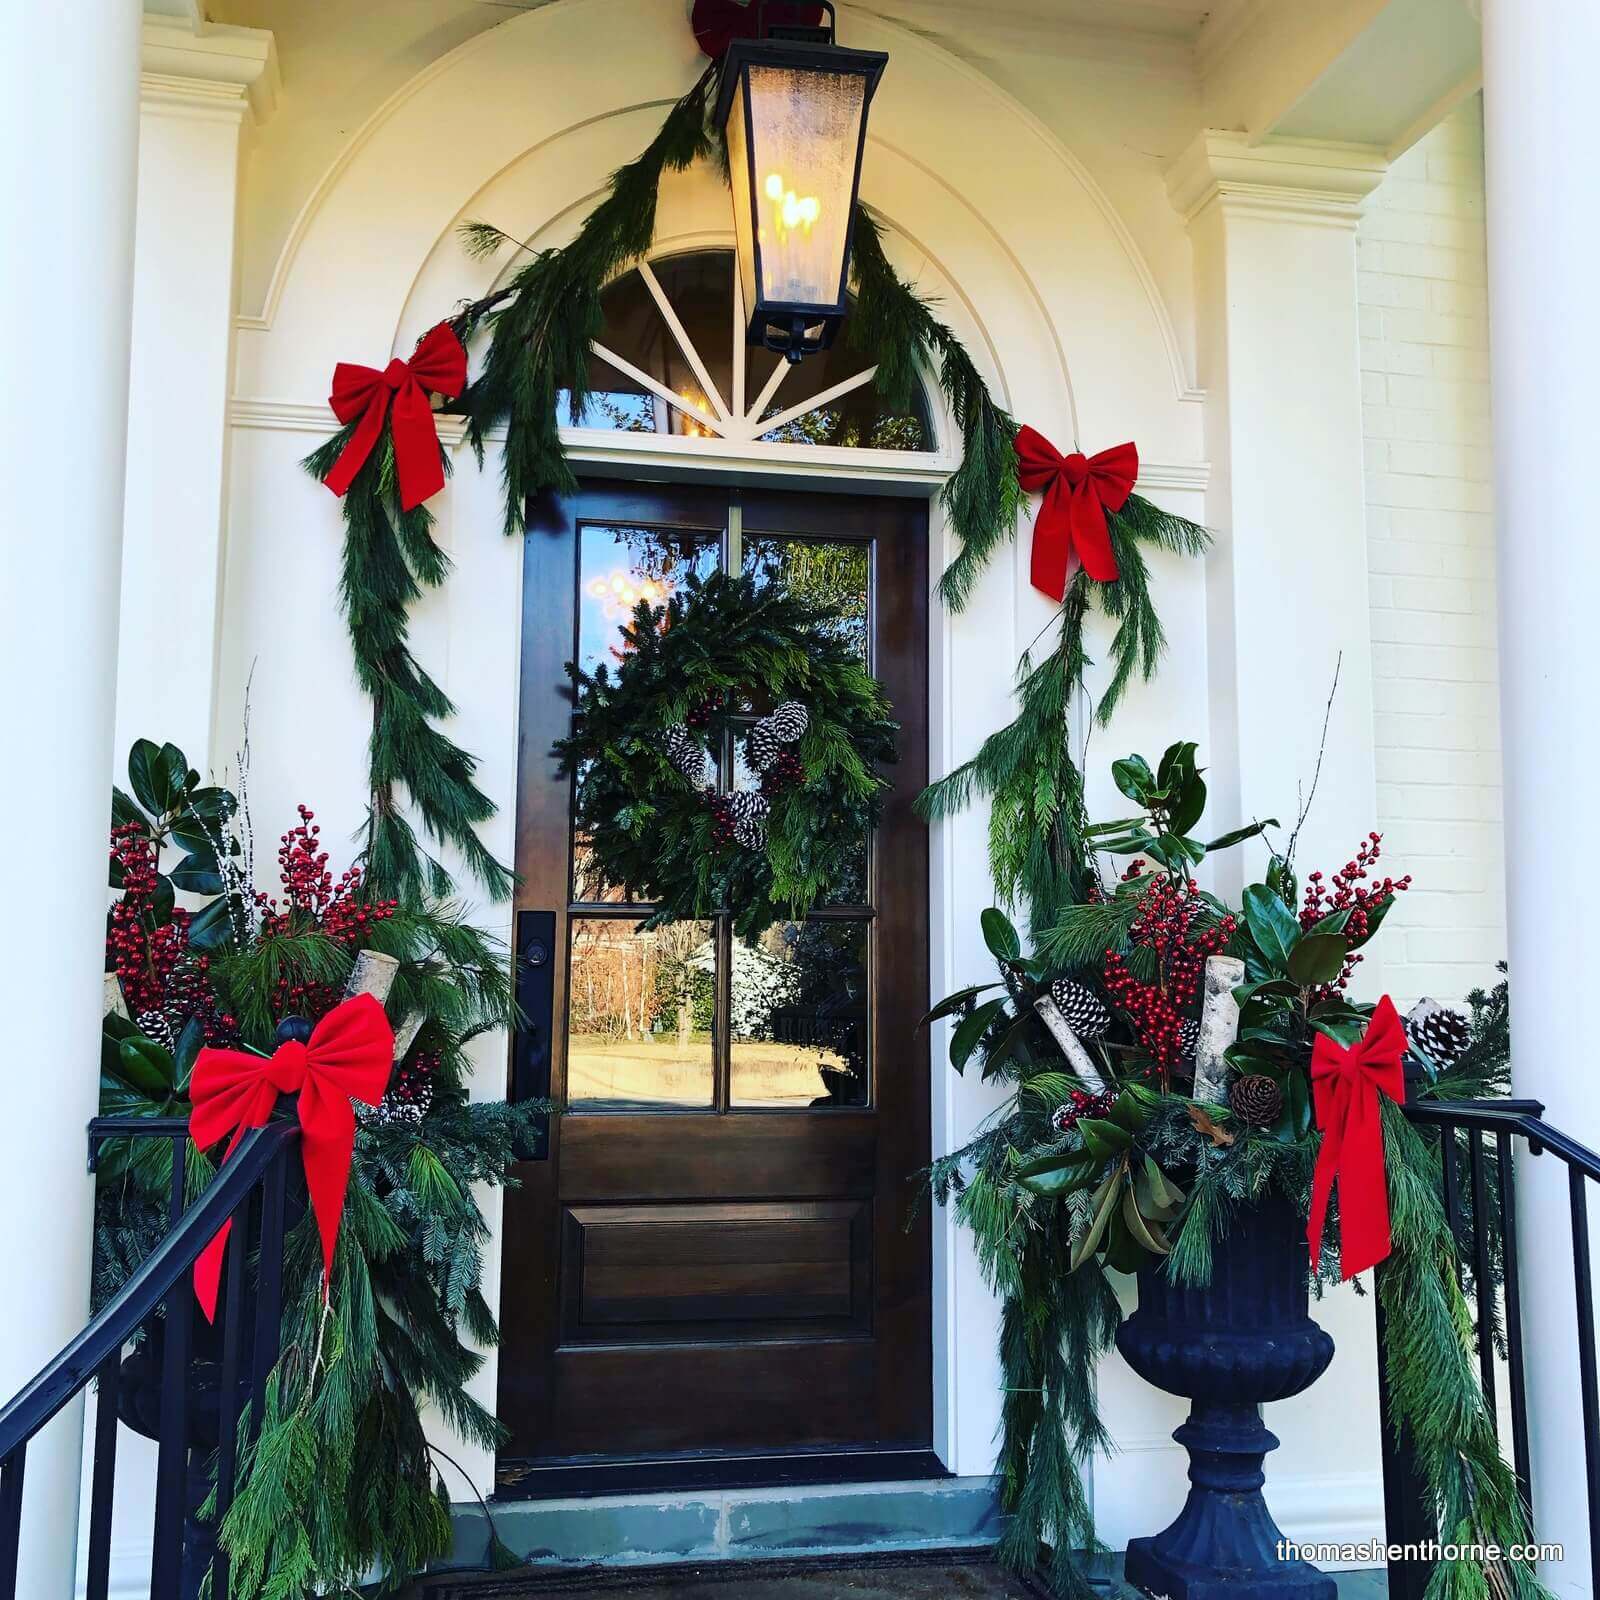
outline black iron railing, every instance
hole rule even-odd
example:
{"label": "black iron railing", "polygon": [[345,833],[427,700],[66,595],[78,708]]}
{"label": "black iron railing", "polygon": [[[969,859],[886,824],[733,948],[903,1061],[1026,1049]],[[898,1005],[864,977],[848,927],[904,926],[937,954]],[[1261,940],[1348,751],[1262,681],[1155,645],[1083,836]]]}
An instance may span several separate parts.
{"label": "black iron railing", "polygon": [[[120,1414],[134,1408],[123,1381],[127,1350],[141,1335],[154,1381],[143,1421],[158,1445],[150,1594],[167,1598],[195,1594],[209,1566],[213,1600],[229,1600],[228,1562],[192,1514],[211,1487],[210,1459],[215,1453],[216,1527],[233,1499],[242,1408],[259,1421],[267,1379],[279,1353],[283,1244],[290,1159],[299,1141],[299,1126],[281,1121],[252,1132],[188,1210],[184,1211],[186,1120],[120,1117],[97,1119],[90,1127],[90,1167],[109,1138],[167,1138],[173,1151],[170,1231],[86,1328],[0,1412],[0,1600],[15,1600],[25,1465],[29,1442],[91,1383],[98,1384],[88,1533],[86,1600],[106,1600]],[[228,1220],[234,1224],[227,1248],[215,1335],[216,1361],[196,1359],[193,1265]]]}
{"label": "black iron railing", "polygon": [[[1515,1142],[1520,1139],[1532,1156],[1550,1155],[1567,1167],[1569,1189],[1579,1388],[1584,1439],[1591,1574],[1596,1593],[1600,1593],[1600,1376],[1597,1372],[1595,1322],[1588,1215],[1588,1183],[1600,1181],[1600,1156],[1543,1121],[1544,1105],[1534,1100],[1410,1102],[1404,1110],[1414,1126],[1435,1132],[1441,1156],[1441,1195],[1457,1250],[1458,1270],[1473,1303],[1477,1359],[1484,1401],[1510,1456],[1524,1501],[1533,1511],[1535,1486],[1531,1466],[1521,1280],[1516,1221]],[[1438,1538],[1436,1519],[1424,1495],[1408,1441],[1393,1432],[1383,1359],[1386,1332],[1381,1306],[1378,1313],[1379,1373],[1387,1534],[1390,1545],[1424,1546]],[[1389,1600],[1422,1600],[1432,1567],[1420,1561],[1398,1560],[1389,1563]],[[1498,1379],[1504,1361],[1506,1406],[1501,1405]]]}

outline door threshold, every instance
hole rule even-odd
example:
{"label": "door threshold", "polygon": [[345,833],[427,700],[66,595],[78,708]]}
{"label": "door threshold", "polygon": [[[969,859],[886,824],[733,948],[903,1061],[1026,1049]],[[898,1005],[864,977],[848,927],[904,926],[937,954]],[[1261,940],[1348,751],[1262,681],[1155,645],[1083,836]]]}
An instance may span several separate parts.
{"label": "door threshold", "polygon": [[604,1458],[581,1457],[532,1460],[502,1459],[497,1468],[494,1502],[638,1494],[662,1491],[693,1491],[942,1479],[952,1476],[932,1449],[923,1446],[731,1453],[726,1452]]}

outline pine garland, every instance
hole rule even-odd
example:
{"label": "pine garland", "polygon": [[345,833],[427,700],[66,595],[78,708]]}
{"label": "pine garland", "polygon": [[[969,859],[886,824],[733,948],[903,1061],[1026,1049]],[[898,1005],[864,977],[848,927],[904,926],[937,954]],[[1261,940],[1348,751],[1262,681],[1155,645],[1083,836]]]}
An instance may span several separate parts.
{"label": "pine garland", "polygon": [[1082,902],[1092,877],[1085,842],[1084,782],[1071,747],[1072,700],[1091,665],[1083,634],[1093,599],[1118,624],[1111,643],[1112,672],[1094,714],[1100,724],[1108,722],[1136,673],[1146,681],[1156,672],[1166,637],[1152,599],[1145,548],[1188,556],[1204,554],[1210,539],[1204,528],[1132,494],[1121,512],[1107,515],[1120,577],[1110,584],[1096,584],[1080,567],[1067,586],[1058,645],[1037,665],[1026,652],[1018,666],[1018,716],[984,741],[976,756],[927,788],[915,803],[920,814],[932,821],[949,819],[979,799],[990,802],[989,862],[997,893],[1005,902],[1024,905],[1036,941],[1057,922],[1064,909]]}

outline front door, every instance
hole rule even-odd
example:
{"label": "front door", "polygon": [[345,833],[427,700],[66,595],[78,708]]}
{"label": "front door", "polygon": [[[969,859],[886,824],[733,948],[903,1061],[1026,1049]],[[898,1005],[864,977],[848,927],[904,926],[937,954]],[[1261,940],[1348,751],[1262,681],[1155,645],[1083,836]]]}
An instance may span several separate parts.
{"label": "front door", "polygon": [[[541,1158],[521,1164],[505,1207],[499,1414],[511,1436],[502,1456],[503,1493],[799,1477],[902,1476],[931,1465],[930,1239],[925,1207],[913,1221],[917,1173],[929,1157],[929,1057],[915,1024],[927,1005],[927,833],[911,806],[927,775],[927,507],[919,500],[594,483],[534,521],[527,539],[517,862],[527,1030],[518,1044],[515,1087],[561,1104]],[[638,597],[664,596],[684,574],[722,565],[827,601],[886,687],[902,730],[883,822],[848,877],[804,924],[776,924],[750,946],[734,938],[728,913],[641,932],[646,911],[599,878],[570,824],[571,787],[550,754],[572,711],[562,663],[575,657],[591,668],[619,648],[620,628]],[[740,783],[726,751],[723,782]]]}

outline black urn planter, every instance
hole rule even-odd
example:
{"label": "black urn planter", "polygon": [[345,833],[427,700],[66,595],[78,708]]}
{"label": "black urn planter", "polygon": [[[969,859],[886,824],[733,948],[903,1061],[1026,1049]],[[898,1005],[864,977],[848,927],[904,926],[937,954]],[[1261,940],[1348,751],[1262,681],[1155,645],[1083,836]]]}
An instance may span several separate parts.
{"label": "black urn planter", "polygon": [[1189,1418],[1172,1436],[1189,1452],[1191,1489],[1181,1514],[1163,1533],[1130,1541],[1124,1569],[1128,1582],[1166,1600],[1335,1600],[1335,1581],[1307,1563],[1280,1559],[1282,1537],[1262,1497],[1264,1457],[1280,1443],[1261,1421],[1259,1404],[1300,1394],[1324,1372],[1333,1356],[1333,1339],[1309,1318],[1308,1257],[1303,1224],[1290,1206],[1274,1198],[1238,1209],[1226,1237],[1215,1244],[1212,1282],[1205,1288],[1183,1288],[1169,1281],[1162,1265],[1138,1273],[1138,1308],[1119,1328],[1116,1345],[1135,1372],[1160,1389],[1193,1399]]}

